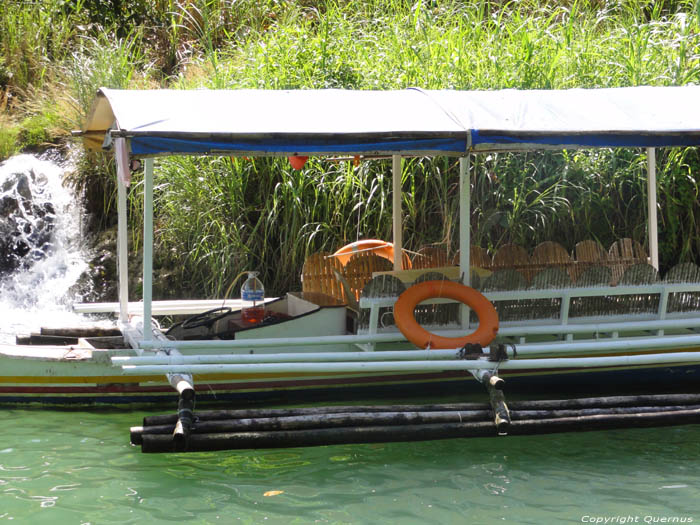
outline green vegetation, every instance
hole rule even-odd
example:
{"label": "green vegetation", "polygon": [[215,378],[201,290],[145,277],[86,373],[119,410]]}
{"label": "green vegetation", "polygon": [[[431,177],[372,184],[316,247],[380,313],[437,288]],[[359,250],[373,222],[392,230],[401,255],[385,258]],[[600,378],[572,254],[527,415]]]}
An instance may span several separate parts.
{"label": "green vegetation", "polygon": [[[47,0],[43,2],[8,0],[0,8],[0,157],[63,138],[68,130],[81,126],[97,87],[250,88],[318,88],[391,89],[418,86],[429,89],[567,88],[700,83],[700,1],[604,0],[538,1],[376,0],[232,1],[220,0]],[[263,269],[262,279],[273,294],[297,286],[301,265],[308,252],[334,249],[357,238],[390,236],[390,164],[386,160],[354,164],[313,158],[302,171],[293,171],[285,159],[183,158],[158,160],[156,196],[157,257],[161,264],[179,269],[183,292],[202,296],[218,293],[244,268]],[[570,250],[579,239],[596,238],[606,246],[622,236],[645,241],[645,156],[644,152],[600,150],[477,156],[472,175],[474,203],[472,221],[474,241],[491,249],[509,241],[531,247],[544,240],[561,240]],[[410,250],[435,241],[456,248],[457,163],[448,159],[412,159],[406,163],[403,177],[406,242]],[[696,147],[658,152],[661,252],[663,268],[680,259],[700,261],[698,182],[700,155]],[[76,180],[101,216],[100,226],[110,225],[114,211],[114,178],[110,160],[85,154]],[[131,191],[131,206],[136,215],[141,205],[137,191]],[[134,224],[133,241],[139,241],[139,224]]]}

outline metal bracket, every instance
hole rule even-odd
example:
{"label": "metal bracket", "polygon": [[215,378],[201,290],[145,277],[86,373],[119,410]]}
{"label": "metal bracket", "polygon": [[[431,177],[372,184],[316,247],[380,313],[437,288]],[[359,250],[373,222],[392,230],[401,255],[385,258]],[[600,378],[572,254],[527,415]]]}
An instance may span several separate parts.
{"label": "metal bracket", "polygon": [[475,360],[479,359],[484,356],[483,348],[477,343],[467,343],[458,351],[457,356],[459,359],[468,360]]}

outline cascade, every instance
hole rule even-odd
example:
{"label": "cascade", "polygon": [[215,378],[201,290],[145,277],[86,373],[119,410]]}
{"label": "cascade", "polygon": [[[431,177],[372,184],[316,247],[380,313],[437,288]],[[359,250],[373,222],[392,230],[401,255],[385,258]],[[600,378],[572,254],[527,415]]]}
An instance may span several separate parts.
{"label": "cascade", "polygon": [[71,168],[70,164],[48,157],[23,154],[11,158],[0,164],[0,320],[0,343],[14,343],[14,334],[36,330],[39,326],[64,324],[75,325],[81,318],[70,311],[69,302],[75,300],[70,290],[88,268],[87,255],[81,234],[81,208],[79,200],[63,182],[64,177]]}

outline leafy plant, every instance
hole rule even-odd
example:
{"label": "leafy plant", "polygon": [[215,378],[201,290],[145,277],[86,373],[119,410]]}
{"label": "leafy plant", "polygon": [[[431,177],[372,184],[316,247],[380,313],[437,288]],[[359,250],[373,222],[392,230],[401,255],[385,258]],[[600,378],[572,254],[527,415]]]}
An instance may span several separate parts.
{"label": "leafy plant", "polygon": [[[40,142],[43,128],[81,126],[98,86],[125,87],[310,89],[314,88],[395,89],[417,86],[426,89],[555,89],[639,85],[677,85],[700,82],[700,3],[690,0],[592,1],[389,0],[226,1],[220,0],[49,0],[40,3],[11,0],[0,7],[0,86],[13,102],[5,105],[12,114],[0,135],[0,153],[17,151],[22,121],[33,143]],[[218,294],[241,269],[259,268],[271,294],[295,287],[306,254],[331,249],[362,237],[389,238],[391,226],[391,169],[389,160],[361,162],[311,159],[302,171],[292,170],[285,159],[165,159],[157,161],[157,261],[178,271],[183,292],[203,296]],[[621,236],[646,241],[645,152],[598,150],[472,156],[472,241],[492,250],[509,241],[531,248],[543,240],[563,240],[570,250],[578,240],[593,238],[607,246]],[[405,243],[413,251],[424,244],[443,243],[454,253],[457,246],[458,162],[454,159],[406,159],[402,176]],[[657,159],[662,265],[676,259],[700,260],[697,148],[660,151]],[[92,154],[84,156],[77,179],[105,226],[113,221],[115,187],[113,161]],[[140,244],[142,203],[137,172],[130,196],[133,246]],[[26,99],[56,100],[55,106],[28,107]]]}

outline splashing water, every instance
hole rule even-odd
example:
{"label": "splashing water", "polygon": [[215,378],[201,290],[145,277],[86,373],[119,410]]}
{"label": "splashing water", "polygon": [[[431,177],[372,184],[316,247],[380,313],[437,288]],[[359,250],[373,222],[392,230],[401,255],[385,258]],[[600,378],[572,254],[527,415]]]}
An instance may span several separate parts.
{"label": "splashing water", "polygon": [[0,164],[0,209],[3,226],[2,235],[5,269],[0,276],[0,343],[13,343],[15,334],[36,331],[40,326],[64,324],[78,325],[82,317],[70,311],[69,303],[72,299],[70,289],[88,267],[86,251],[81,244],[81,207],[70,189],[63,186],[63,178],[71,167],[30,155],[18,155]]}

